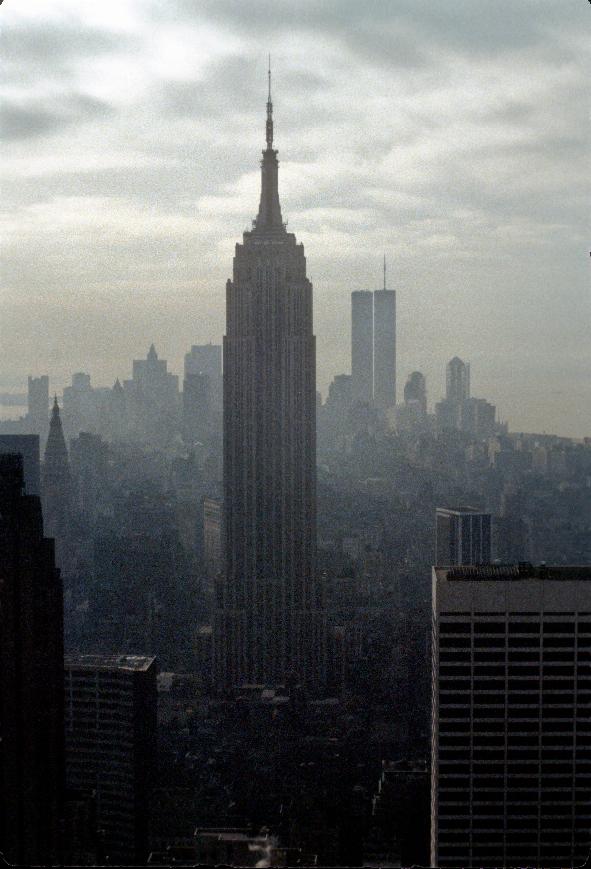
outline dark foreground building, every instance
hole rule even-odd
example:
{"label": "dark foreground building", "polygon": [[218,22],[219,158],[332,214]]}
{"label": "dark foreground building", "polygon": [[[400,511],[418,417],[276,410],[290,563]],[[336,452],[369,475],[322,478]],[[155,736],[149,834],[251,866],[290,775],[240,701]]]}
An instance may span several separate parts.
{"label": "dark foreground building", "polygon": [[591,566],[542,566],[522,565],[483,565],[433,569],[433,669],[431,857],[431,866],[504,866],[571,867],[584,865],[591,847]]}
{"label": "dark foreground building", "polygon": [[260,205],[252,230],[244,233],[242,244],[236,245],[232,279],[227,282],[227,333],[224,339],[224,522],[225,577],[218,586],[214,636],[214,681],[220,688],[251,684],[279,685],[292,678],[313,687],[325,681],[326,625],[321,587],[316,576],[316,424],[315,343],[312,318],[312,285],[307,278],[304,250],[283,223],[279,201],[277,151],[273,149],[272,103],[269,95]]}
{"label": "dark foreground building", "polygon": [[155,658],[126,655],[118,656],[76,655],[65,659],[65,700],[66,778],[68,787],[80,794],[94,796],[100,851],[104,860],[112,864],[144,864],[149,852],[148,833],[149,801],[155,768],[157,695]]}
{"label": "dark foreground building", "polygon": [[41,495],[40,439],[38,434],[6,434],[0,436],[0,454],[7,453],[20,454],[23,458],[23,468],[25,492],[28,495]]}
{"label": "dark foreground building", "polygon": [[40,498],[23,494],[24,480],[22,456],[13,454],[0,454],[0,845],[0,851],[8,862],[24,866],[42,863],[57,863],[60,859],[60,824],[63,814],[63,606],[61,580],[55,561],[53,541],[44,537]]}

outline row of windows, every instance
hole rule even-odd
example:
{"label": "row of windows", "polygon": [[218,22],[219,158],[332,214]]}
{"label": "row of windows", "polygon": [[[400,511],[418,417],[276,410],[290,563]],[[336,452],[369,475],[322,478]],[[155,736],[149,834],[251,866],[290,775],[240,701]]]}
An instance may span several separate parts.
{"label": "row of windows", "polygon": [[503,633],[508,629],[512,633],[535,633],[541,630],[550,633],[574,633],[576,627],[580,633],[591,634],[591,622],[570,620],[571,621],[517,621],[516,620],[500,621],[439,621],[439,630],[443,633],[470,633],[471,629],[476,633]]}
{"label": "row of windows", "polygon": [[572,806],[573,802],[588,804],[591,800],[591,792],[589,788],[576,790],[573,798],[572,789],[560,791],[545,788],[540,789],[518,790],[511,789],[506,792],[503,783],[499,780],[496,789],[490,781],[488,788],[474,789],[471,794],[471,802],[469,792],[461,793],[454,791],[441,790],[438,795],[440,806],[458,813],[469,811],[471,806],[483,806],[488,805],[501,806],[505,797],[508,803],[521,802],[546,802],[552,805],[563,803],[568,806]]}

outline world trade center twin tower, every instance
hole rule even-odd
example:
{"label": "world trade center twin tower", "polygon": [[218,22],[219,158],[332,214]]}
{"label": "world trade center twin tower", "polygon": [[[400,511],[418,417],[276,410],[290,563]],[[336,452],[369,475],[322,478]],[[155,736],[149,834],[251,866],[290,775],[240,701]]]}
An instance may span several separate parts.
{"label": "world trade center twin tower", "polygon": [[353,401],[373,405],[384,410],[394,407],[396,403],[396,291],[386,289],[385,271],[384,267],[384,289],[376,291],[356,291],[351,294],[351,312],[352,322],[351,341],[352,375],[351,389]]}

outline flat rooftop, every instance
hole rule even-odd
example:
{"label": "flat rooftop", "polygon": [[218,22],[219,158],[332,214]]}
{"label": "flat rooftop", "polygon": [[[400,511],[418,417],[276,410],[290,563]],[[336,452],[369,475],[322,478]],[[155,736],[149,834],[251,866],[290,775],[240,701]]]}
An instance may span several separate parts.
{"label": "flat rooftop", "polygon": [[439,579],[446,579],[450,581],[509,581],[532,580],[571,581],[591,580],[591,565],[551,565],[541,564],[537,566],[527,562],[523,562],[516,564],[492,564],[466,565],[447,567],[435,567],[436,574]]}
{"label": "flat rooftop", "polygon": [[147,671],[156,659],[154,656],[120,655],[78,654],[80,655],[66,655],[64,659],[64,663],[66,667],[91,669],[102,669],[106,670],[118,669],[134,671]]}

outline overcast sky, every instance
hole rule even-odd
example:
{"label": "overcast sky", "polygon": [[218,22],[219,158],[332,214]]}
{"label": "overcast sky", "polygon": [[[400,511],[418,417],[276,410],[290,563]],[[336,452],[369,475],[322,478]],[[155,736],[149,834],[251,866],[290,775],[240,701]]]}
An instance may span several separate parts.
{"label": "overcast sky", "polygon": [[266,55],[272,53],[275,121],[283,215],[306,250],[309,276],[314,285],[319,387],[324,394],[333,374],[350,371],[350,291],[380,287],[383,252],[389,259],[389,287],[397,291],[399,394],[409,373],[417,368],[426,374],[430,404],[442,397],[445,362],[456,354],[471,363],[472,394],[490,399],[515,431],[548,431],[579,437],[591,434],[591,320],[589,296],[589,77],[591,6],[584,0],[147,0],[4,0],[0,8],[2,35],[2,289],[0,319],[0,389],[21,384],[28,374],[48,373],[59,392],[74,370],[88,371],[97,387],[130,375],[131,359],[145,356],[151,341],[177,374],[190,344],[222,340],[226,281],[231,273],[233,247],[256,214],[266,95]]}

